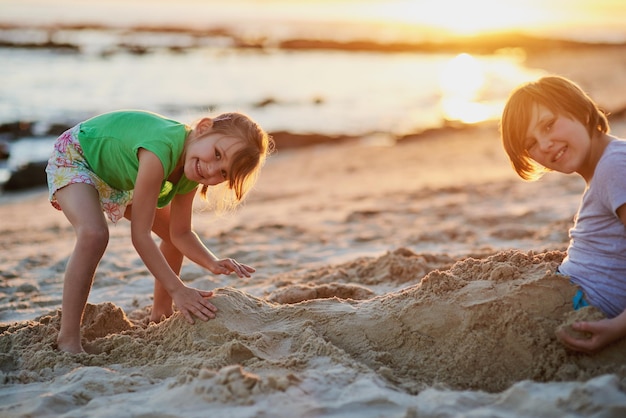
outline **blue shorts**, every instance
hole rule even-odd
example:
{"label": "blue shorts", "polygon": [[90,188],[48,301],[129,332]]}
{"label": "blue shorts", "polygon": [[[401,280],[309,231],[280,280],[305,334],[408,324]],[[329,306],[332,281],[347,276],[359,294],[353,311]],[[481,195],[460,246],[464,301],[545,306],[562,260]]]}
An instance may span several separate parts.
{"label": "blue shorts", "polygon": [[[583,289],[578,289],[572,300],[573,304],[573,308],[574,310],[578,310],[582,308],[591,305],[585,300],[584,296],[584,292],[581,290]],[[558,266],[555,273],[559,275],[564,275],[559,271]]]}
{"label": "blue shorts", "polygon": [[582,290],[578,288],[578,290],[573,298],[573,306],[574,310],[577,310],[587,306],[589,306],[589,304],[584,298],[584,294]]}

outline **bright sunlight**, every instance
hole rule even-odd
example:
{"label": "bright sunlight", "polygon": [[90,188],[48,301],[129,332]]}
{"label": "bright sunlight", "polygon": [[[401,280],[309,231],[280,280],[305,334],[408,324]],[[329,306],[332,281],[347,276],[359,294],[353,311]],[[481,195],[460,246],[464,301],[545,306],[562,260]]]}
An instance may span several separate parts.
{"label": "bright sunlight", "polygon": [[469,54],[460,54],[448,62],[440,74],[440,87],[442,95],[441,102],[442,110],[446,119],[451,120],[457,120],[466,123],[474,123],[486,120],[492,117],[493,110],[487,104],[483,104],[477,101],[480,91],[485,82],[485,75],[481,63]]}
{"label": "bright sunlight", "polygon": [[543,4],[546,3],[539,0],[446,0],[429,1],[419,0],[390,0],[383,4],[376,2],[365,2],[363,6],[370,18],[383,21],[395,21],[399,23],[421,25],[443,29],[462,35],[472,35],[490,31],[509,30],[531,26],[540,26],[548,23]]}

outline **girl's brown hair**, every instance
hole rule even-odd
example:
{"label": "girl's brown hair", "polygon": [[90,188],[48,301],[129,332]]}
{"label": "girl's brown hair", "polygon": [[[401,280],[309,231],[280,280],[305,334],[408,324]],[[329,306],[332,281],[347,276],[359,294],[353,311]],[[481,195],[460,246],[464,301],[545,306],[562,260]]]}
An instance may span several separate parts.
{"label": "girl's brown hair", "polygon": [[[215,202],[218,207],[222,208],[230,206],[235,206],[243,200],[246,195],[256,182],[259,173],[267,157],[274,150],[274,143],[271,137],[255,122],[246,115],[234,112],[222,114],[212,119],[213,124],[211,132],[238,139],[244,143],[244,147],[234,153],[231,159],[231,165],[227,181],[228,189],[234,192],[234,199],[228,199],[222,198],[220,202]],[[202,185],[201,196],[207,201],[208,186]]]}
{"label": "girl's brown hair", "polygon": [[501,136],[503,145],[515,170],[520,177],[526,180],[536,180],[547,170],[532,160],[525,146],[527,130],[531,121],[533,106],[538,104],[544,106],[555,114],[573,118],[586,126],[590,136],[595,136],[598,132],[609,133],[609,125],[605,114],[591,98],[575,83],[563,77],[557,76],[545,76],[536,81],[524,84],[515,89],[510,95],[504,108],[500,125]]}

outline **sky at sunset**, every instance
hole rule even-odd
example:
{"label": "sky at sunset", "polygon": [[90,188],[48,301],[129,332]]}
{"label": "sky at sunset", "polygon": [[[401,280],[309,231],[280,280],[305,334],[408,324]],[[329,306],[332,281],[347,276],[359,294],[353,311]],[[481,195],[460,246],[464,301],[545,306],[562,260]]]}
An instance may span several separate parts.
{"label": "sky at sunset", "polygon": [[227,1],[217,0],[103,0],[96,2],[80,0],[0,0],[0,21],[39,20],[51,19],[56,15],[67,18],[99,19],[107,16],[122,23],[140,19],[176,23],[187,19],[196,23],[200,21],[215,23],[233,21],[262,23],[289,20],[298,20],[330,22],[345,21],[394,23],[399,26],[416,26],[448,31],[454,34],[475,34],[494,31],[515,30],[544,33],[564,33],[573,37],[621,40],[626,38],[626,1],[622,0],[381,0],[231,0]]}
{"label": "sky at sunset", "polygon": [[[422,1],[418,0],[393,0],[388,2],[384,1],[371,1],[365,12],[374,18],[380,18],[394,21],[438,26],[462,33],[474,33],[483,30],[503,30],[515,28],[536,27],[541,28],[554,25],[561,27],[572,27],[602,20],[617,25],[623,25],[626,14],[626,2],[621,0],[476,0],[469,1],[453,0]],[[361,3],[355,1],[347,3]]]}

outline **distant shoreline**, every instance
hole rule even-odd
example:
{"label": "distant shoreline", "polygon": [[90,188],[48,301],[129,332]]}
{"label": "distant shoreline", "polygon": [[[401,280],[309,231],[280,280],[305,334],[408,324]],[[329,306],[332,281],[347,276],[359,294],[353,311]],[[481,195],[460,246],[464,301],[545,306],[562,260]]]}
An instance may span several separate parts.
{"label": "distant shoreline", "polygon": [[186,28],[175,26],[140,26],[120,27],[92,24],[23,25],[16,24],[0,23],[0,31],[17,31],[21,30],[40,31],[39,40],[11,39],[0,32],[0,48],[45,49],[81,53],[83,49],[79,43],[55,40],[56,35],[63,31],[91,31],[114,32],[123,37],[130,34],[154,33],[187,35],[189,38],[179,42],[164,42],[160,45],[144,45],[139,42],[120,41],[114,48],[103,51],[103,54],[113,54],[117,52],[125,52],[142,55],[158,49],[168,49],[173,52],[182,53],[186,50],[211,46],[240,49],[324,50],[332,50],[354,52],[400,53],[406,52],[425,53],[454,53],[493,54],[499,51],[514,48],[521,48],[528,54],[543,53],[547,50],[577,50],[591,47],[618,51],[626,48],[626,42],[599,42],[570,40],[556,37],[547,37],[533,36],[518,32],[506,32],[472,36],[449,36],[434,40],[404,41],[380,41],[356,35],[353,39],[341,40],[318,37],[295,37],[284,39],[273,39],[259,36],[255,37],[240,35],[236,30],[218,26],[204,29]]}

